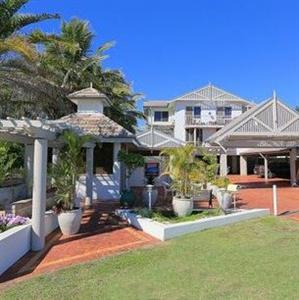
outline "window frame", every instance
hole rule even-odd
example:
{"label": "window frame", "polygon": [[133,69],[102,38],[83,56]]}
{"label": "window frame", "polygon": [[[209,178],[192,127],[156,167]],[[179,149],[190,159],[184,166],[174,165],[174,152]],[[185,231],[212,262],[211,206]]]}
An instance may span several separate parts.
{"label": "window frame", "polygon": [[[169,112],[167,111],[154,111],[154,122],[160,123],[161,122],[169,122]],[[159,119],[155,117],[158,115],[160,115],[160,116],[159,120],[156,119]],[[167,119],[165,116],[167,113]]]}

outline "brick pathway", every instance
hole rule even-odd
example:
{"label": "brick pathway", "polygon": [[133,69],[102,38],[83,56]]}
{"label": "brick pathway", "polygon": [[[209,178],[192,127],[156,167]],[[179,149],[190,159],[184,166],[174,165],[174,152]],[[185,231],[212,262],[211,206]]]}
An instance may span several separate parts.
{"label": "brick pathway", "polygon": [[267,183],[265,180],[254,175],[244,176],[240,176],[230,175],[230,180],[234,183],[240,184],[242,188],[238,193],[238,207],[243,208],[270,208],[272,213],[272,188],[273,184],[277,184],[278,200],[278,210],[279,214],[287,216],[294,219],[299,219],[299,187],[291,187],[289,181],[289,180],[277,178],[269,179]]}
{"label": "brick pathway", "polygon": [[45,249],[40,252],[30,252],[26,255],[4,274],[0,278],[0,282],[6,282],[13,279],[20,280],[38,274],[56,270],[74,264],[81,263],[130,250],[159,243],[157,240],[146,234],[130,227],[124,222],[114,215],[113,211],[117,207],[117,203],[109,203],[99,202],[91,209],[85,210],[83,216],[81,228],[78,234],[69,237],[61,235],[59,229],[48,237]]}

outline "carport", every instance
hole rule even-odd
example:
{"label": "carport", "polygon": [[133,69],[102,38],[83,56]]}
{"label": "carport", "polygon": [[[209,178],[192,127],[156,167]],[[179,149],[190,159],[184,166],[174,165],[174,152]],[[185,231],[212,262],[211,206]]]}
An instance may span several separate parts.
{"label": "carport", "polygon": [[227,153],[230,148],[237,148],[240,155],[240,175],[247,175],[247,157],[242,154],[250,151],[262,155],[264,160],[265,176],[265,180],[267,180],[268,168],[268,160],[267,155],[262,154],[268,151],[281,151],[289,153],[290,165],[290,177],[292,185],[296,185],[298,180],[296,166],[296,162],[298,153],[299,137],[299,114],[285,104],[277,97],[274,91],[272,97],[263,102],[259,105],[249,110],[237,118],[210,137],[208,141],[211,145],[217,145],[221,147],[220,162],[220,175],[227,176]]}

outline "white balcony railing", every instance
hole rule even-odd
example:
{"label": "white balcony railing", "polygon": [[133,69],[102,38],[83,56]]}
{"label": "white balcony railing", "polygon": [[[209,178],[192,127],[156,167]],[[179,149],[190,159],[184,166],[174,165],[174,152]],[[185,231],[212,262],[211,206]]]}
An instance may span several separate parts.
{"label": "white balcony railing", "polygon": [[230,122],[233,119],[229,116],[216,116],[216,119],[212,121],[208,121],[204,120],[201,118],[195,117],[192,115],[185,114],[185,125],[195,125],[193,126],[200,125],[224,125]]}

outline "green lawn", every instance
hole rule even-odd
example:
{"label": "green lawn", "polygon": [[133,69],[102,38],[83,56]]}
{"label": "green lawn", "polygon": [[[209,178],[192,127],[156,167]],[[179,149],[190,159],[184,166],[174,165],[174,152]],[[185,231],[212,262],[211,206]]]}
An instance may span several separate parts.
{"label": "green lawn", "polygon": [[156,247],[134,251],[110,258],[72,267],[16,284],[10,289],[0,293],[0,299],[143,299],[290,299],[298,299],[299,293],[299,223],[268,217],[262,219],[245,222],[234,225],[192,234],[164,243]]}

